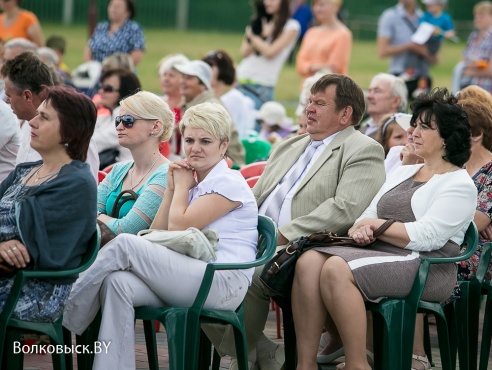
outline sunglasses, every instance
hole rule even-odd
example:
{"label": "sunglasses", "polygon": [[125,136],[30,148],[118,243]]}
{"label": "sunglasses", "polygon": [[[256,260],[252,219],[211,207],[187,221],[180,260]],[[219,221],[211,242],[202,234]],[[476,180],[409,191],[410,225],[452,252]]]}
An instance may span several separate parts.
{"label": "sunglasses", "polygon": [[117,127],[120,123],[126,128],[132,128],[137,120],[156,120],[152,118],[150,119],[140,118],[136,118],[130,115],[126,114],[127,115],[117,116],[115,118],[115,126]]}
{"label": "sunglasses", "polygon": [[115,92],[119,92],[119,90],[110,85],[103,85],[99,88],[104,92],[110,93]]}

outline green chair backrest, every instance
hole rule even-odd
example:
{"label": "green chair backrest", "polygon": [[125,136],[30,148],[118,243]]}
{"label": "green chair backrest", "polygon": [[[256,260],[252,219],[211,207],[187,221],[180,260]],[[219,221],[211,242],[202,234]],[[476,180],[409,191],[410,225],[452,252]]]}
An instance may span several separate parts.
{"label": "green chair backrest", "polygon": [[269,159],[268,158],[271,148],[271,144],[267,141],[253,137],[252,138],[242,139],[242,143],[246,153],[245,160],[246,164],[252,163],[256,161]]}

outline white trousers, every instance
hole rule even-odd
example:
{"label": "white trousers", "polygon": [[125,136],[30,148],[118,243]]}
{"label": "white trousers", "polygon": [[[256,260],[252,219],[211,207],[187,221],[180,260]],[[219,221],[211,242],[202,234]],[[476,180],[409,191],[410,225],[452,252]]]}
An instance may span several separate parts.
{"label": "white trousers", "polygon": [[[94,370],[119,369],[135,369],[134,307],[145,306],[159,307],[164,305],[185,307],[191,306],[198,292],[207,264],[202,261],[188,257],[130,234],[121,234],[111,241],[100,251],[94,264],[80,276],[74,285],[64,311],[63,326],[80,336],[93,320],[100,308],[102,309],[102,320],[98,340],[110,344],[108,350],[95,355]],[[247,277],[238,271],[217,271],[204,307],[231,310],[237,308],[244,298],[249,284]]]}

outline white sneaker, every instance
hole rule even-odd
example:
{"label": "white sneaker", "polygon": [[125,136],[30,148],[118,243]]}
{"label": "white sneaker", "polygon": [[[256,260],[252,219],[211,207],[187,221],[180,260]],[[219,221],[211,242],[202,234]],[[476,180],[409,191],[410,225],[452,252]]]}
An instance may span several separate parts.
{"label": "white sneaker", "polygon": [[[236,358],[232,358],[231,361],[229,368],[229,370],[238,370],[239,368],[238,363]],[[248,361],[248,370],[255,370],[255,363],[251,361]]]}
{"label": "white sneaker", "polygon": [[323,350],[327,344],[328,344],[330,339],[330,335],[328,331],[324,331],[326,332],[323,332],[320,338],[319,349],[319,351]]}
{"label": "white sneaker", "polygon": [[276,348],[271,351],[262,351],[257,353],[257,364],[260,370],[281,370],[282,367],[285,361],[285,352],[283,344],[277,344]]}

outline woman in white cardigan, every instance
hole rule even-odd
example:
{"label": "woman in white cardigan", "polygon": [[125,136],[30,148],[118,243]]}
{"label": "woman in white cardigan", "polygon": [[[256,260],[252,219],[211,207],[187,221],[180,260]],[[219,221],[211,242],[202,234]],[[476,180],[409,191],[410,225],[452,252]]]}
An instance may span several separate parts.
{"label": "woman in white cardigan", "polygon": [[[356,221],[349,233],[359,247],[324,247],[304,253],[297,262],[292,294],[292,299],[295,327],[298,338],[298,370],[317,370],[316,357],[322,325],[335,325],[343,343],[346,359],[345,370],[371,369],[366,356],[366,331],[367,325],[364,301],[377,302],[385,297],[406,297],[409,293],[417,272],[421,256],[445,257],[458,255],[467,227],[473,219],[476,203],[477,191],[467,172],[460,168],[470,157],[471,134],[467,116],[454,98],[444,88],[418,97],[412,105],[413,114],[411,123],[415,128],[413,135],[417,155],[424,159],[424,164],[403,167],[393,172],[367,209]],[[438,302],[446,300],[451,295],[456,279],[456,266],[452,264],[433,265],[422,298]],[[388,219],[396,219],[395,223],[376,239],[372,233]]]}

